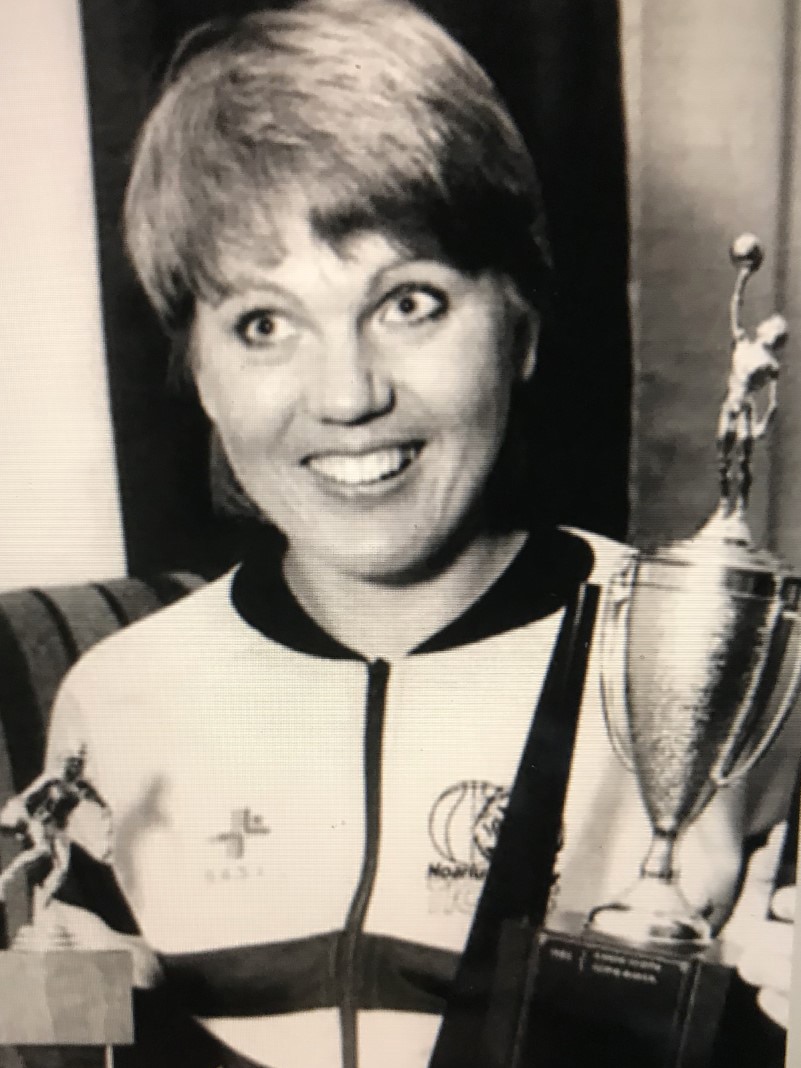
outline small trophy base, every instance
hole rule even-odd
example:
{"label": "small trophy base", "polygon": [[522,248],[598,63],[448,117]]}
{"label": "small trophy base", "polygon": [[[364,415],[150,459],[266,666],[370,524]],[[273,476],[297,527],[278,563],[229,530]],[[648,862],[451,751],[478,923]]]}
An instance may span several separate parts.
{"label": "small trophy base", "polygon": [[0,950],[0,1046],[103,1046],[125,1045],[133,1043],[132,964],[130,955],[124,951],[57,950],[44,952],[10,950]]}
{"label": "small trophy base", "polygon": [[[585,926],[585,916],[566,914],[529,939],[523,1026],[519,1026],[507,1068],[699,1068],[707,1068],[712,1058],[718,1027],[728,994],[733,969],[722,963],[717,945],[692,950],[685,946],[641,945],[607,936]],[[511,932],[506,932],[505,946],[512,947]],[[505,963],[499,959],[499,975]]]}

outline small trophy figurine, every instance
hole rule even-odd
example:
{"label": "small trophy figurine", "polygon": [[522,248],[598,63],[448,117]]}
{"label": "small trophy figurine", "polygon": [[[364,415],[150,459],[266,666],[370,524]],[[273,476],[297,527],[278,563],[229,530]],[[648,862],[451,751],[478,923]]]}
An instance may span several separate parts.
{"label": "small trophy figurine", "polygon": [[91,805],[104,825],[110,842],[112,813],[85,775],[85,752],[65,754],[55,772],[47,771],[0,809],[0,832],[13,836],[23,845],[20,853],[0,875],[0,906],[3,910],[9,888],[16,879],[26,876],[34,882],[31,922],[20,927],[9,947],[0,950],[0,1045],[104,1046],[106,1065],[112,1064],[112,1046],[133,1041],[132,1000],[132,962],[125,950],[91,950],[75,945],[68,931],[55,918],[51,903],[67,876],[70,857],[70,821],[81,804]]}
{"label": "small trophy figurine", "polygon": [[61,761],[60,774],[43,773],[20,794],[10,799],[0,811],[0,832],[15,836],[22,844],[23,849],[6,870],[0,873],[0,902],[5,901],[7,889],[22,871],[29,872],[36,867],[46,867],[41,883],[35,886],[33,900],[33,921],[20,929],[14,940],[14,948],[47,949],[69,948],[69,936],[66,931],[48,922],[47,907],[65,880],[69,863],[70,847],[68,828],[70,815],[85,800],[97,806],[106,821],[110,824],[110,813],[105,803],[91,784],[83,778],[85,753],[67,754]]}
{"label": "small trophy figurine", "polygon": [[[747,281],[762,263],[763,253],[758,241],[752,234],[743,234],[733,243],[730,253],[732,261],[739,269],[730,306],[730,320],[732,339],[732,360],[726,395],[720,411],[717,433],[720,479],[720,504],[716,515],[723,520],[730,520],[730,530],[723,536],[729,540],[735,539],[746,548],[750,545],[750,535],[746,523],[746,515],[752,479],[750,465],[754,441],[763,438],[777,407],[777,382],[780,370],[777,354],[788,341],[788,326],[784,317],[776,312],[757,325],[754,338],[750,338],[741,323],[742,300]],[[767,392],[767,403],[762,415],[757,415],[756,402],[761,391]],[[732,476],[732,464],[739,452],[739,474],[734,487]]]}
{"label": "small trophy figurine", "polygon": [[718,1024],[727,1002],[732,974],[707,919],[692,907],[681,892],[674,863],[674,845],[718,791],[746,775],[772,744],[798,695],[801,681],[800,577],[791,574],[773,554],[753,547],[747,520],[753,445],[765,435],[777,405],[778,354],[788,337],[787,323],[778,313],[762,321],[751,336],[741,324],[742,299],[748,279],[763,261],[758,239],[746,233],[735,241],[729,253],[738,273],[731,302],[732,355],[730,373],[716,431],[720,500],[710,520],[691,538],[652,550],[635,552],[609,584],[606,606],[599,623],[602,696],[609,738],[623,765],[635,776],[653,838],[638,877],[613,901],[597,905],[588,916],[556,913],[538,934],[527,973],[528,989],[513,1056],[504,1068],[573,1068],[590,1063],[599,1068],[706,1068],[714,1052]]}

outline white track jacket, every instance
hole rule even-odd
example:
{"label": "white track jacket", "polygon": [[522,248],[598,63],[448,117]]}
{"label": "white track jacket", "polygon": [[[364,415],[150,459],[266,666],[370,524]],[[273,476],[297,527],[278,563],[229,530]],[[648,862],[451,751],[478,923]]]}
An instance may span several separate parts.
{"label": "white track jacket", "polygon": [[[113,874],[144,938],[162,958],[168,983],[189,1012],[225,1044],[257,1064],[280,1068],[334,1068],[341,1063],[342,1003],[355,1006],[360,1068],[425,1068],[435,1040],[445,995],[464,944],[560,622],[563,587],[577,577],[603,587],[627,550],[598,536],[561,532],[553,538],[532,539],[495,586],[459,619],[414,652],[392,663],[364,661],[322,632],[291,597],[277,569],[246,561],[242,567],[100,644],[70,672],[55,707],[49,749],[51,757],[85,744],[88,777],[114,811]],[[597,655],[591,656],[572,767],[554,895],[556,907],[583,910],[610,899],[635,880],[650,836],[633,777],[618,764],[607,738],[600,704]],[[692,901],[726,914],[739,870],[743,837],[782,817],[788,794],[783,762],[798,743],[798,724],[791,723],[751,784],[721,792],[682,842],[680,860],[684,890]],[[75,821],[75,838],[99,859],[105,852],[88,819]]]}

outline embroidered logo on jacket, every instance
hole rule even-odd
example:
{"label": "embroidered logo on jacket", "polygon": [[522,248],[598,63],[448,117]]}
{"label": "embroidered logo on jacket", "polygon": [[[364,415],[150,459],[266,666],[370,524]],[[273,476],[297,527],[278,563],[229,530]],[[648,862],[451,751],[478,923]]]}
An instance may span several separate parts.
{"label": "embroidered logo on jacket", "polygon": [[497,840],[509,799],[509,789],[486,781],[466,780],[455,784],[441,793],[432,806],[428,824],[429,837],[438,857],[428,865],[427,878],[430,894],[429,907],[432,912],[456,912],[473,913]]}
{"label": "embroidered logo on jacket", "polygon": [[229,828],[209,837],[208,841],[214,844],[223,846],[221,858],[224,862],[224,866],[206,867],[206,881],[214,882],[219,880],[224,882],[264,875],[264,870],[259,863],[254,866],[253,861],[258,861],[260,851],[256,849],[256,855],[252,857],[254,840],[270,834],[270,827],[265,824],[262,816],[254,812],[248,807],[231,810]]}
{"label": "embroidered logo on jacket", "polygon": [[250,808],[234,809],[231,813],[230,828],[211,837],[211,841],[225,843],[225,856],[230,860],[239,860],[243,858],[248,837],[255,835],[267,835],[271,829],[265,825],[262,816],[251,812]]}

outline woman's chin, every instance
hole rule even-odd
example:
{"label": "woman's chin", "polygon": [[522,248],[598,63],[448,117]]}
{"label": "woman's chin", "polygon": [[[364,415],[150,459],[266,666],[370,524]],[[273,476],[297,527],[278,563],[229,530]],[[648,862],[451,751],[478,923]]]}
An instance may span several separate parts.
{"label": "woman's chin", "polygon": [[434,569],[433,561],[438,554],[439,546],[421,542],[404,542],[397,537],[390,539],[360,539],[351,537],[346,549],[341,542],[334,546],[296,547],[295,562],[306,570],[319,573],[321,569],[346,580],[393,586],[411,585],[431,577]]}

